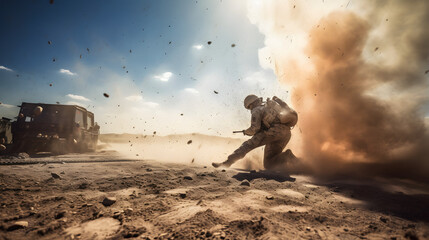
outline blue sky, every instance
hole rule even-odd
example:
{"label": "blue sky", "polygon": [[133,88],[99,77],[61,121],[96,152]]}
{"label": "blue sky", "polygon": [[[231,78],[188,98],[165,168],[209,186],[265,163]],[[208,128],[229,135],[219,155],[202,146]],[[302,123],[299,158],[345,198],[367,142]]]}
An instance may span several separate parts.
{"label": "blue sky", "polygon": [[[94,112],[103,133],[135,133],[150,134],[155,131],[160,135],[197,132],[214,135],[232,136],[231,132],[249,127],[249,113],[241,103],[247,94],[256,94],[265,97],[279,96],[288,102],[303,116],[307,113],[311,113],[322,99],[318,85],[309,91],[307,84],[317,80],[316,64],[307,51],[312,29],[317,28],[321,20],[338,11],[352,12],[371,26],[361,57],[363,63],[390,74],[393,70],[404,69],[400,74],[381,76],[374,85],[367,87],[360,93],[364,98],[369,96],[399,112],[398,107],[419,108],[423,115],[428,116],[427,91],[427,64],[418,57],[425,53],[410,43],[416,36],[419,41],[425,38],[422,21],[424,0],[415,5],[409,5],[400,1],[387,1],[383,5],[372,1],[328,0],[315,1],[311,0],[295,1],[272,0],[148,1],[74,1],[54,0],[53,5],[46,1],[0,1],[0,10],[0,116],[12,118],[17,115],[18,108],[14,107],[24,101],[31,102],[74,104],[83,106]],[[408,78],[405,73],[416,73],[419,80],[403,88],[397,88]],[[307,94],[307,104],[303,104],[298,89],[304,89],[301,93]],[[422,14],[409,15],[418,9]],[[102,93],[108,93],[110,97],[104,98]],[[412,15],[407,22],[401,20]],[[341,45],[342,39],[335,39]]]}
{"label": "blue sky", "polygon": [[[228,132],[234,128],[243,129],[248,123],[248,114],[242,106],[242,100],[247,94],[254,93],[268,96],[272,94],[287,96],[286,90],[280,88],[272,70],[260,68],[258,57],[258,49],[264,46],[264,37],[248,19],[245,1],[54,1],[54,5],[46,1],[2,1],[0,7],[0,25],[3,36],[0,40],[0,90],[0,116],[16,117],[18,109],[10,107],[24,101],[50,103],[79,104],[94,112],[103,132],[125,132],[148,133],[156,131],[162,134],[193,132],[200,132],[217,135]],[[104,98],[102,93],[108,93],[110,97]],[[225,118],[231,123],[226,125]]]}

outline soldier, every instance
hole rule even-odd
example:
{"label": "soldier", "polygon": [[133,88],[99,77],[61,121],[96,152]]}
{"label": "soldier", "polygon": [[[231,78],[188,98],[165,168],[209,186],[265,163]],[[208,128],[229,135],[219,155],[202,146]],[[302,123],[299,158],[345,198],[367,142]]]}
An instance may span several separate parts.
{"label": "soldier", "polygon": [[[265,145],[263,163],[265,169],[272,170],[277,169],[283,165],[287,159],[296,158],[289,149],[285,152],[282,152],[289,141],[291,137],[291,128],[297,123],[297,115],[295,111],[289,108],[285,102],[275,96],[274,96],[272,100],[268,99],[266,104],[263,104],[262,99],[254,95],[249,95],[244,100],[244,107],[249,110],[251,110],[251,126],[242,132],[246,135],[253,137],[246,141],[228,157],[226,161],[219,163],[211,163],[215,167],[229,167],[238,160],[244,157],[247,153],[256,148]],[[288,116],[288,120],[285,122],[279,113],[279,108],[286,109],[287,114],[281,113]]]}

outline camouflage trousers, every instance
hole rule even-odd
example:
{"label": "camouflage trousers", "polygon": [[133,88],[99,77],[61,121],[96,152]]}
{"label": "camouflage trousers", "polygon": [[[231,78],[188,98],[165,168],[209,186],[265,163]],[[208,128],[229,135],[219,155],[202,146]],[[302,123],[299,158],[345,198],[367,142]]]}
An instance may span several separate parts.
{"label": "camouflage trousers", "polygon": [[289,127],[285,125],[280,124],[276,124],[271,127],[267,130],[258,132],[250,139],[246,141],[228,157],[227,162],[231,164],[244,157],[247,153],[256,148],[265,145],[264,154],[263,164],[265,169],[273,170],[284,162],[289,152],[282,152],[285,147],[289,141],[291,137],[291,132]]}

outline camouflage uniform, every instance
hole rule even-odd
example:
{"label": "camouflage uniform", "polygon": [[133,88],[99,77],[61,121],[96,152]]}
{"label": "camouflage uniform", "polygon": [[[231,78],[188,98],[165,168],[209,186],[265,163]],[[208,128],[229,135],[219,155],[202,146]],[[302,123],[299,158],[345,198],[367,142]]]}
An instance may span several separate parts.
{"label": "camouflage uniform", "polygon": [[248,129],[244,130],[245,135],[254,136],[245,142],[229,156],[226,162],[230,165],[234,163],[238,160],[244,157],[247,153],[256,148],[265,145],[263,162],[266,169],[273,169],[283,163],[290,151],[282,152],[289,141],[291,137],[290,127],[286,125],[281,124],[279,120],[275,118],[275,114],[270,108],[261,105],[252,109],[251,112],[252,116],[251,121],[251,125]]}

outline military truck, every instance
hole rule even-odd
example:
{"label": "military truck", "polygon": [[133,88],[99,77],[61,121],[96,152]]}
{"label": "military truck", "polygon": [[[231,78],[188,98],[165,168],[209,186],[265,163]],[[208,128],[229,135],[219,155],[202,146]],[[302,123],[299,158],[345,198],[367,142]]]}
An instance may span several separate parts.
{"label": "military truck", "polygon": [[48,104],[38,103],[32,103],[22,102],[17,121],[12,123],[13,152],[26,152],[30,154],[41,152],[50,152],[54,154],[62,154],[70,152],[78,152],[95,151],[98,139],[99,132],[99,128],[98,124],[94,122],[94,114],[81,106],[73,105]]}

